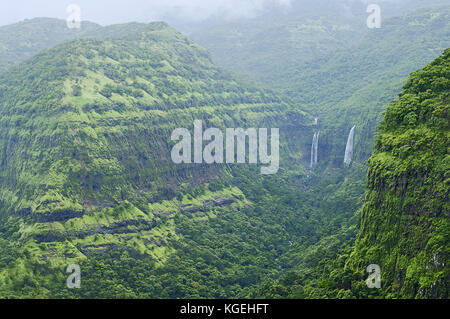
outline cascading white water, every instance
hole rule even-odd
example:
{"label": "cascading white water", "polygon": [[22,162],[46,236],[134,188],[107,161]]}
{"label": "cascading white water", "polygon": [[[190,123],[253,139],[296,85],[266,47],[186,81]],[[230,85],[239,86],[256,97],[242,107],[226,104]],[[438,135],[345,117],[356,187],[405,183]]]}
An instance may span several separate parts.
{"label": "cascading white water", "polygon": [[350,131],[349,135],[348,136],[347,143],[345,151],[344,162],[346,164],[350,164],[352,159],[353,150],[354,140],[354,134],[355,126],[353,126]]}
{"label": "cascading white water", "polygon": [[314,164],[317,164],[318,160],[318,147],[319,137],[320,131],[318,131],[317,134],[316,141],[314,147],[315,147],[314,158]]}
{"label": "cascading white water", "polygon": [[318,145],[319,135],[320,131],[314,133],[313,139],[311,147],[311,153],[310,168],[313,168],[314,165],[317,164],[318,160]]}
{"label": "cascading white water", "polygon": [[311,153],[310,168],[312,168],[314,164],[314,148],[316,137],[316,133],[314,133],[314,134],[311,146]]}

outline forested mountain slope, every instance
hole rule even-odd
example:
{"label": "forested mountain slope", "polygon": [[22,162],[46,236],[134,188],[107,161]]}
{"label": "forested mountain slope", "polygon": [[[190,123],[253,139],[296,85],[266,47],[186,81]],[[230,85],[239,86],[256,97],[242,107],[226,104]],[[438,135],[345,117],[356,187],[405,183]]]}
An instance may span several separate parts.
{"label": "forested mountain slope", "polygon": [[398,4],[394,1],[380,2],[382,22],[381,29],[369,29],[366,25],[366,4],[358,1],[349,2],[323,1],[314,2],[292,1],[292,8],[279,12],[275,11],[248,21],[226,23],[206,29],[198,28],[192,32],[192,37],[211,51],[214,61],[236,72],[243,78],[248,78],[282,90],[292,101],[321,119],[322,126],[319,153],[320,162],[330,164],[334,167],[342,165],[346,140],[351,127],[356,125],[354,160],[364,163],[371,154],[375,129],[387,104],[400,92],[402,84],[410,73],[422,67],[450,45],[450,7],[439,1],[404,1]]}
{"label": "forested mountain slope", "polygon": [[[370,157],[364,206],[361,211],[361,225],[354,247],[348,242],[330,251],[325,245],[320,256],[314,257],[316,261],[314,268],[291,271],[276,282],[269,281],[260,288],[257,296],[273,297],[308,298],[448,298],[450,275],[448,263],[450,258],[449,187],[448,173],[450,168],[448,149],[450,145],[448,114],[450,103],[450,48],[421,70],[411,74],[398,99],[391,103],[387,109],[384,119],[379,126],[373,155]],[[380,288],[369,288],[365,282],[369,278],[368,265],[378,265],[380,269]],[[334,236],[341,236],[346,233],[339,232]]]}
{"label": "forested mountain slope", "polygon": [[224,21],[220,19],[212,21],[206,21],[202,24],[185,27],[188,33],[194,40],[208,49],[211,53],[215,62],[220,65],[235,72],[241,78],[262,83],[269,87],[281,89],[292,85],[292,78],[288,76],[289,70],[298,66],[303,66],[313,62],[318,58],[339,48],[357,40],[363,32],[364,19],[362,14],[355,14],[364,12],[362,3],[354,2],[340,3],[332,0],[306,1],[292,1],[290,6],[282,8],[276,6],[268,8],[259,15],[253,18]]}
{"label": "forested mountain slope", "polygon": [[85,21],[80,21],[80,28],[69,28],[65,20],[53,18],[32,18],[13,24],[0,27],[0,71],[3,71],[33,56],[41,51],[52,47],[59,44],[77,39],[93,38],[100,39],[123,37],[129,34],[145,31],[148,27],[147,24],[134,22],[123,24],[117,24],[106,26],[102,26],[93,22]]}
{"label": "forested mountain slope", "polygon": [[[331,163],[336,168],[342,161],[346,138],[351,126],[356,125],[355,146],[355,160],[363,162],[370,156],[374,130],[385,105],[396,96],[409,73],[421,67],[449,46],[449,6],[434,7],[443,1],[407,1],[397,4],[393,1],[381,3],[383,23],[381,29],[368,29],[366,25],[366,6],[358,1],[338,3],[334,1],[322,0],[315,3],[294,0],[289,8],[272,7],[261,16],[240,21],[205,22],[197,25],[183,24],[184,30],[212,53],[212,58],[219,64],[237,73],[240,80],[258,81],[281,90],[302,108],[319,117],[323,127],[319,152],[321,162]],[[82,29],[68,29],[64,20],[38,18],[7,26],[0,27],[0,70],[16,64],[46,48],[76,38],[106,39],[135,32],[145,28],[145,24],[133,23],[103,27],[89,22],[82,22]],[[411,13],[417,6],[423,9]],[[267,82],[264,77],[271,78]]]}
{"label": "forested mountain slope", "polygon": [[[340,272],[351,249],[351,244],[360,213],[358,209],[363,202],[361,193],[366,182],[367,160],[372,153],[375,132],[388,103],[397,96],[410,73],[424,66],[450,46],[450,7],[444,2],[420,1],[413,2],[381,2],[382,25],[380,29],[368,29],[364,22],[368,15],[365,11],[365,6],[356,5],[351,8],[352,15],[344,16],[341,10],[335,10],[336,16],[329,15],[327,19],[306,19],[313,16],[308,10],[283,14],[272,20],[261,21],[254,30],[268,30],[272,32],[261,32],[255,39],[251,40],[251,21],[244,26],[230,23],[219,26],[221,37],[209,38],[200,30],[193,34],[195,38],[212,51],[215,61],[243,73],[249,78],[280,88],[291,101],[319,118],[320,134],[318,142],[318,164],[313,170],[309,188],[324,198],[313,204],[331,212],[342,206],[354,207],[355,217],[348,213],[343,225],[314,245],[306,248],[296,244],[279,261],[289,269],[301,269],[302,279],[294,276],[299,283],[290,296],[322,298],[330,295],[334,286],[330,281],[328,286],[317,289],[316,284],[331,273],[335,275]],[[346,146],[350,130],[355,125],[352,162],[349,168],[343,163]],[[282,287],[269,284],[270,289],[263,284],[261,293],[254,295],[274,297],[287,294]],[[315,45],[328,36],[332,36],[334,41],[324,42],[330,46],[321,47],[322,51],[315,50]],[[332,24],[351,27],[345,33],[336,33],[341,28],[331,28]],[[220,53],[223,47],[230,49],[224,58]],[[274,46],[266,51],[263,44],[272,42]],[[304,25],[303,33],[291,26]],[[327,14],[325,10],[316,12],[319,17]],[[273,72],[265,75],[271,67]],[[321,24],[323,28],[312,28]],[[389,4],[399,6],[389,8]],[[335,8],[332,3],[328,8]],[[218,48],[219,54],[213,49]]]}
{"label": "forested mountain slope", "polygon": [[449,116],[450,98],[450,48],[445,53],[421,70],[411,74],[399,98],[388,107],[384,118],[379,127],[374,152],[369,161],[368,177],[365,203],[363,208],[361,229],[347,267],[356,271],[363,276],[368,264],[378,264],[381,268],[382,287],[377,294],[387,297],[428,298],[448,298],[450,277],[449,264],[450,257],[449,186],[450,157],[448,152],[450,145]]}
{"label": "forested mountain slope", "polygon": [[74,28],[70,29],[66,26],[66,21],[50,18],[35,18],[17,23],[0,27],[0,72],[29,58],[42,50],[64,42],[72,40],[78,37],[82,37],[88,33],[92,32],[102,27],[94,23],[83,22],[81,29]]}
{"label": "forested mountain slope", "polygon": [[[312,66],[317,70],[324,66],[324,60],[329,54],[333,55],[336,50],[347,48],[353,44],[365,38],[369,30],[366,24],[368,2],[348,0],[339,1],[331,0],[291,0],[287,6],[268,5],[253,17],[228,20],[218,17],[198,23],[185,23],[175,20],[168,20],[210,51],[216,63],[237,73],[241,77],[263,83],[272,88],[286,89],[299,84],[293,79],[309,74],[302,69]],[[375,0],[369,3],[380,5],[383,24],[386,19],[406,15],[419,8],[447,4],[446,1],[436,0],[431,1],[419,0],[395,0],[379,1]]]}
{"label": "forested mountain slope", "polygon": [[[313,205],[321,194],[308,193],[306,161],[310,135],[315,127],[313,117],[283,102],[273,93],[241,85],[214,65],[206,51],[164,23],[153,23],[130,33],[127,25],[115,27],[119,35],[106,40],[88,39],[72,41],[42,52],[3,73],[0,79],[0,161],[1,165],[0,182],[1,228],[0,253],[0,295],[4,297],[245,297],[265,277],[278,277],[281,272],[277,260],[296,240],[308,247],[330,232],[346,217],[340,209],[331,215]],[[280,172],[274,176],[261,176],[258,166],[189,164],[175,165],[170,157],[172,130],[178,127],[192,129],[194,119],[201,119],[206,127],[278,127],[280,131]],[[69,263],[80,263],[85,284],[77,291],[67,290],[65,269]],[[344,211],[353,212],[345,204]],[[299,196],[298,188],[306,190]]]}
{"label": "forested mountain slope", "polygon": [[371,155],[373,135],[386,105],[400,92],[402,84],[410,73],[422,67],[450,46],[450,6],[433,9],[423,9],[407,15],[384,20],[381,28],[369,30],[361,40],[350,46],[334,52],[317,64],[298,68],[287,76],[293,79],[292,87],[288,89],[288,94],[311,112],[320,117],[327,128],[323,133],[323,150],[327,150],[321,157],[335,165],[341,163],[347,135],[352,126],[356,124],[355,147],[354,159],[361,162],[365,161]]}
{"label": "forested mountain slope", "polygon": [[[319,1],[300,16],[316,18],[299,22],[294,11],[284,22],[285,13],[274,11],[268,24],[256,21],[239,23],[230,29],[228,24],[216,25],[217,39],[203,32],[203,44],[213,43],[213,57],[204,49],[164,23],[114,25],[105,27],[83,22],[81,30],[68,31],[64,20],[36,19],[0,28],[0,95],[0,297],[129,298],[332,297],[441,297],[449,294],[442,286],[448,276],[446,253],[448,225],[442,217],[448,209],[445,179],[447,167],[444,145],[448,145],[448,125],[441,120],[448,104],[448,72],[438,64],[447,65],[448,51],[437,62],[411,77],[400,100],[392,104],[382,125],[370,169],[367,202],[362,210],[367,158],[371,155],[374,130],[388,102],[398,93],[408,73],[425,65],[449,46],[449,6],[384,20],[381,30],[365,30],[365,14],[353,19],[364,7],[357,1],[336,11],[335,1]],[[272,176],[262,176],[257,165],[215,165],[197,164],[175,165],[170,158],[171,132],[178,127],[192,129],[194,119],[201,119],[205,127],[280,127],[280,171]],[[223,53],[230,69],[247,71],[246,81],[262,75],[264,83],[277,83],[278,92],[243,83],[241,76],[232,76],[213,63]],[[423,195],[436,171],[445,178],[435,184],[426,218],[389,216],[388,211],[420,212],[424,206]],[[364,284],[366,264],[379,262],[385,274],[382,291],[368,290]],[[81,265],[83,280],[82,288],[74,291],[66,288],[66,267],[73,262]],[[354,156],[350,165],[342,164],[349,129],[356,124]],[[318,164],[310,169],[311,142],[319,130]],[[350,259],[362,211],[362,230]],[[432,255],[435,269],[422,270]],[[427,142],[436,141],[437,148],[427,151]],[[328,3],[324,11],[317,11],[322,3]],[[401,11],[401,7],[392,9],[391,16]],[[399,233],[407,242],[396,241]],[[432,233],[423,230],[429,222]],[[398,222],[391,233],[392,220]],[[418,176],[416,185],[410,176]],[[425,249],[415,258],[416,250]],[[396,262],[389,256],[400,256]]]}
{"label": "forested mountain slope", "polygon": [[[170,186],[170,172],[158,171],[164,166],[172,166],[171,170],[180,170],[184,168],[170,164],[170,158],[161,153],[160,147],[167,149],[171,131],[169,127],[190,127],[200,110],[211,112],[214,105],[221,105],[223,113],[236,104],[250,104],[258,107],[260,103],[277,102],[277,98],[255,90],[244,91],[238,84],[219,71],[210,61],[207,53],[164,24],[154,23],[144,32],[113,41],[83,40],[72,42],[41,53],[18,67],[6,72],[1,79],[2,149],[2,187],[2,201],[7,209],[13,209],[17,212],[47,212],[50,206],[55,211],[78,211],[82,208],[77,205],[106,205],[125,198],[132,189],[141,189],[141,196],[156,196],[161,190],[148,188],[160,184],[155,179],[165,180],[164,193]],[[134,174],[137,167],[141,176],[133,176],[133,183],[123,177],[128,173]],[[129,143],[122,144],[125,135]],[[251,113],[252,107],[242,109]],[[221,121],[227,121],[224,113]],[[91,191],[93,196],[86,194],[87,190]],[[26,134],[21,131],[21,127],[26,130]]]}

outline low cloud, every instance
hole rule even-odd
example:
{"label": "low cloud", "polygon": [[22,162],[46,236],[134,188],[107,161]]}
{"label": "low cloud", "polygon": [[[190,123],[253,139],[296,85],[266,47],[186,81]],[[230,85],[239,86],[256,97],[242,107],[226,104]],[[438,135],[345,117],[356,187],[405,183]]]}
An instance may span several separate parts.
{"label": "low cloud", "polygon": [[156,18],[164,18],[168,17],[173,18],[180,18],[184,20],[195,20],[199,21],[218,16],[222,19],[230,19],[248,17],[254,16],[261,12],[264,8],[270,5],[276,5],[286,7],[290,6],[292,0],[173,0],[169,1],[165,0],[152,0],[148,2],[152,10],[154,11]]}
{"label": "low cloud", "polygon": [[87,20],[103,24],[123,23],[132,21],[147,22],[154,20],[172,20],[180,19],[184,21],[200,21],[216,17],[227,19],[251,17],[256,15],[269,6],[289,7],[294,0],[129,0],[125,1],[121,0],[25,0],[5,1],[0,1],[0,25],[12,23],[36,17],[52,17],[65,19],[67,15],[66,9],[69,4],[77,4],[81,9],[81,20]]}

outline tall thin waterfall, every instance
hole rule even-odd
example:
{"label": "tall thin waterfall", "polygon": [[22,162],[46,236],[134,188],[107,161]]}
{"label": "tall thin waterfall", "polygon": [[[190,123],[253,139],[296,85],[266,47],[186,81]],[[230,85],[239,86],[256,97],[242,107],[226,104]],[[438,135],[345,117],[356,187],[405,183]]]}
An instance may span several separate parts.
{"label": "tall thin waterfall", "polygon": [[317,164],[318,160],[318,147],[319,137],[320,131],[318,131],[317,134],[316,141],[314,146],[315,150],[314,155],[314,164]]}
{"label": "tall thin waterfall", "polygon": [[355,126],[353,126],[350,131],[349,135],[348,136],[347,143],[345,151],[344,162],[346,164],[350,164],[352,159],[353,150],[354,140],[354,134]]}
{"label": "tall thin waterfall", "polygon": [[311,147],[311,155],[310,168],[317,164],[318,160],[318,147],[319,135],[320,131],[318,131],[314,133],[313,139]]}
{"label": "tall thin waterfall", "polygon": [[315,131],[313,138],[311,146],[311,154],[310,167],[311,169],[314,165],[314,163],[315,155],[314,157],[315,149],[315,145],[317,137],[316,133]]}

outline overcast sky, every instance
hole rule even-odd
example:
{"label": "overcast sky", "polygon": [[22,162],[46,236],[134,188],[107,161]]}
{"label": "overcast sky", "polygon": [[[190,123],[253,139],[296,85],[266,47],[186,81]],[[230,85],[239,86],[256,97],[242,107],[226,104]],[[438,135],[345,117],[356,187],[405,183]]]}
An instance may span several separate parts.
{"label": "overcast sky", "polygon": [[215,14],[231,18],[247,16],[252,16],[270,3],[282,6],[289,7],[291,0],[70,0],[0,0],[0,25],[9,24],[36,17],[52,17],[64,19],[69,15],[66,11],[69,4],[77,4],[81,9],[81,19],[99,23],[103,25],[133,21],[146,22],[162,19],[167,16],[200,20],[210,17]]}

